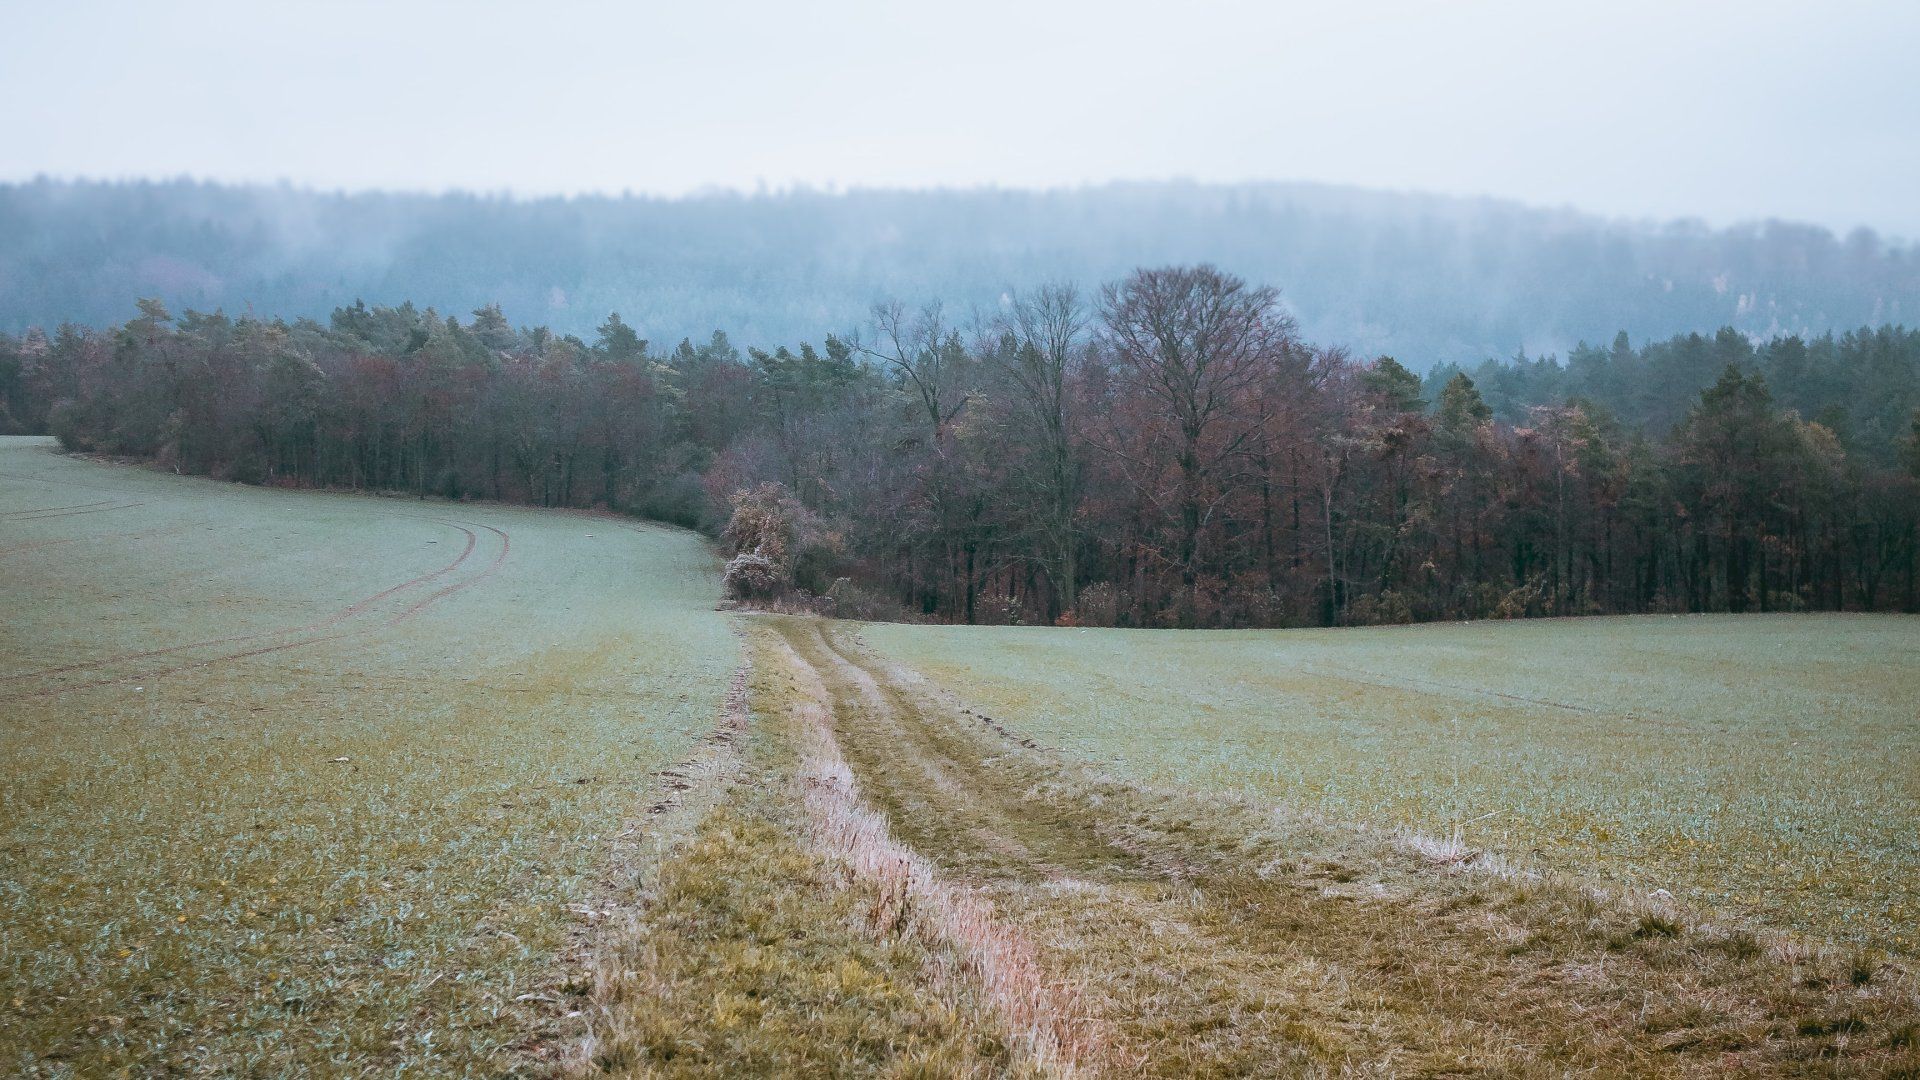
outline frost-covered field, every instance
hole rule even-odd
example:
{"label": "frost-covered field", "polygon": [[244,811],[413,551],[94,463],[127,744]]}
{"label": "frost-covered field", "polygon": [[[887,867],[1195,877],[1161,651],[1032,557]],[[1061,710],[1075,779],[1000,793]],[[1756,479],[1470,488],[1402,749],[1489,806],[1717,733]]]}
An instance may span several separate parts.
{"label": "frost-covered field", "polygon": [[[238,487],[59,457],[41,440],[0,441],[0,1074],[521,1074],[604,1074],[1047,1074],[1061,1054],[1081,1054],[1093,1074],[1315,1072],[1618,1072],[1657,1053],[1684,1072],[1828,1059],[1862,1072],[1913,1061],[1912,969],[1876,951],[1914,952],[1920,801],[1920,619],[1835,617],[1598,620],[1336,631],[1204,633],[868,626],[776,617],[747,622],[752,676],[726,694],[743,649],[717,611],[713,556],[690,534],[587,515]],[[1294,801],[1338,819],[1415,827],[1593,880],[1624,880],[1855,947],[1815,955],[1634,895],[1605,903],[1577,884],[1461,875],[1372,831],[1166,792],[1166,784]],[[1014,739],[926,692],[917,669],[1014,730]],[[1019,740],[1026,734],[1104,767],[1086,771]],[[929,913],[979,889],[992,905]],[[887,875],[912,855],[914,889]]]}
{"label": "frost-covered field", "polygon": [[582,515],[245,488],[57,457],[44,440],[0,439],[0,936],[0,1074],[39,1068],[98,1076],[126,1064],[143,1073],[218,1066],[239,1073],[424,1069],[481,1073],[506,1070],[516,1047],[566,1009],[572,972],[554,969],[612,834],[638,810],[643,785],[712,727],[739,649],[719,613],[711,555],[694,535]]}
{"label": "frost-covered field", "polygon": [[1920,947],[1920,617],[1819,615],[1565,620],[1320,631],[1224,632],[865,626],[864,639],[1017,729],[1144,781],[1289,800],[1336,816],[1447,835],[1460,826],[1467,841],[1535,865],[1655,888],[1825,938],[1913,953]]}

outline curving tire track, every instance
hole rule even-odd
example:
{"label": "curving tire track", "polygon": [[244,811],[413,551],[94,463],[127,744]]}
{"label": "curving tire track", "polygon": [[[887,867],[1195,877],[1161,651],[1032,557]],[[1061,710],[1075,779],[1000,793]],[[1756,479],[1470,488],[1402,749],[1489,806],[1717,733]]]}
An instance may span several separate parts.
{"label": "curving tire track", "polygon": [[481,572],[473,577],[443,588],[403,611],[387,624],[391,626],[411,618],[429,606],[447,597],[470,588],[497,573],[504,564],[510,552],[510,536],[506,531],[490,526],[470,523],[495,534],[501,539],[501,549],[493,561]]}
{"label": "curving tire track", "polygon": [[436,571],[407,580],[361,600],[321,620],[302,626],[206,639],[160,648],[124,653],[32,671],[0,676],[0,683],[4,683],[94,669],[151,657],[169,655],[194,649],[288,635],[312,633],[328,629],[362,612],[374,604],[398,593],[439,578],[459,567],[470,557],[477,544],[477,535],[470,530],[448,523],[437,524],[448,524],[466,536],[466,546],[455,560]]}
{"label": "curving tire track", "polygon": [[[0,516],[11,522],[25,522],[29,523],[81,515],[130,509],[146,505],[145,501],[124,503],[113,505],[83,504],[83,508],[51,508],[41,511],[29,511]],[[63,512],[50,512],[57,509]]]}
{"label": "curving tire track", "polygon": [[[501,549],[489,565],[474,576],[442,588],[379,624],[222,654],[218,656],[130,674],[43,688],[0,698],[0,702],[26,700],[138,680],[153,679],[223,663],[347,639],[399,625],[424,610],[495,575],[504,565],[510,552],[510,535],[502,529],[470,522],[474,527],[494,533],[501,541]],[[54,675],[180,652],[189,649],[331,628],[364,611],[381,600],[436,579],[454,570],[470,557],[479,540],[476,534],[459,524],[441,522],[466,534],[469,542],[457,560],[442,569],[402,583],[360,601],[318,623],[285,631],[272,631],[105,658],[87,665],[76,665],[7,677],[11,678]]]}
{"label": "curving tire track", "polygon": [[115,500],[101,500],[96,502],[16,511],[0,512],[0,520],[26,518],[42,514],[51,514],[56,511],[78,510],[87,508],[103,506]]}
{"label": "curving tire track", "polygon": [[1432,693],[1426,687],[1447,691],[1456,698],[1488,697],[1531,705],[1587,714],[1606,715],[1606,711],[1591,706],[1454,684],[1408,674],[1388,675],[1356,668],[1340,667],[1317,667],[1308,663],[1304,669],[1313,674],[1327,674],[1333,678],[1350,683],[1413,693]]}

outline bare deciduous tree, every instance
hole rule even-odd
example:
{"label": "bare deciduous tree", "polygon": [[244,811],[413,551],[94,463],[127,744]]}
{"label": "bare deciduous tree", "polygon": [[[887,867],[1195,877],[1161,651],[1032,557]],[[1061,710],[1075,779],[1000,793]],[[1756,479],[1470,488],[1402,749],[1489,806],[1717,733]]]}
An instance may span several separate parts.
{"label": "bare deciduous tree", "polygon": [[933,301],[911,315],[899,300],[877,302],[871,310],[877,336],[873,346],[860,345],[861,352],[877,360],[896,375],[918,397],[931,425],[935,447],[943,440],[947,427],[967,404],[967,394],[952,384],[965,355],[957,333],[946,326],[942,304]]}
{"label": "bare deciduous tree", "polygon": [[1069,414],[1069,377],[1084,347],[1090,317],[1077,289],[1069,284],[1050,284],[1028,293],[1013,293],[1007,310],[997,321],[1003,344],[991,353],[997,366],[1019,391],[1013,409],[1027,420],[1035,446],[1035,461],[1028,478],[1037,495],[1034,521],[1041,536],[1042,561],[1055,590],[1058,609],[1074,607],[1077,574],[1074,517],[1080,501],[1080,478]]}
{"label": "bare deciduous tree", "polygon": [[1145,492],[1175,524],[1175,561],[1180,570],[1189,620],[1202,553],[1201,539],[1213,510],[1230,494],[1231,464],[1261,428],[1262,413],[1249,405],[1261,381],[1271,376],[1295,339],[1296,322],[1280,308],[1276,289],[1250,286],[1237,276],[1203,265],[1141,270],[1103,290],[1101,342],[1123,388],[1148,406],[1126,415],[1141,428],[1111,446],[1139,467]]}

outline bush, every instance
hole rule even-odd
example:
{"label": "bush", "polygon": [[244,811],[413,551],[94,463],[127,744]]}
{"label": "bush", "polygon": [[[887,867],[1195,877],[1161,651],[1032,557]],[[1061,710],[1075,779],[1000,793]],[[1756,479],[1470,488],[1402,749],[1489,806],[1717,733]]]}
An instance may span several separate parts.
{"label": "bush", "polygon": [[786,593],[791,587],[791,581],[775,562],[756,552],[744,552],[734,556],[727,564],[723,577],[723,585],[728,596],[735,599],[770,599]]}
{"label": "bush", "polygon": [[1376,595],[1357,598],[1348,607],[1347,620],[1350,625],[1396,625],[1413,622],[1413,614],[1411,605],[1406,596],[1393,590],[1385,590]]}
{"label": "bush", "polygon": [[1491,582],[1483,582],[1467,587],[1464,592],[1465,598],[1461,603],[1459,612],[1463,617],[1479,619],[1494,616],[1506,596],[1506,590]]}
{"label": "bush", "polygon": [[1799,612],[1807,609],[1806,597],[1798,593],[1781,590],[1769,590],[1768,595],[1768,604],[1770,610],[1778,612]]}
{"label": "bush", "polygon": [[1286,599],[1262,580],[1250,581],[1237,581],[1229,585],[1222,596],[1219,617],[1224,625],[1238,627],[1267,627],[1285,625],[1290,621]]}
{"label": "bush", "polygon": [[1519,619],[1544,614],[1547,606],[1546,601],[1544,580],[1536,575],[1523,585],[1510,590],[1494,608],[1493,617],[1499,619]]}
{"label": "bush", "polygon": [[1116,625],[1122,608],[1122,598],[1117,588],[1109,582],[1101,582],[1088,586],[1079,593],[1075,607],[1070,613],[1072,624],[1091,627],[1112,627]]}
{"label": "bush", "polygon": [[795,590],[819,592],[829,582],[842,554],[839,537],[825,528],[818,518],[778,483],[766,482],[754,488],[737,491],[730,499],[733,509],[721,539],[736,563],[747,555],[766,564],[764,568],[756,562],[741,563],[738,579],[741,588],[756,591],[738,592],[734,587],[733,563],[729,563],[728,591],[737,598],[770,598]]}
{"label": "bush", "polygon": [[835,581],[824,596],[831,604],[830,612],[834,617],[867,621],[912,622],[919,621],[894,597],[868,589],[844,577]]}
{"label": "bush", "polygon": [[1018,626],[1041,623],[1038,613],[1021,598],[1010,594],[984,594],[977,598],[975,606],[975,618],[980,625]]}

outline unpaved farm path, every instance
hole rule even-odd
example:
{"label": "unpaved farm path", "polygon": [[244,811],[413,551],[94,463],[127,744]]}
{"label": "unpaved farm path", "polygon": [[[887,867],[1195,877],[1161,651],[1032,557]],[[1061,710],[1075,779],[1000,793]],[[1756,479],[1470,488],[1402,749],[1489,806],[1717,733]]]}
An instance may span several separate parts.
{"label": "unpaved farm path", "polygon": [[[869,906],[869,937],[900,933],[898,910],[916,909],[926,949],[950,958],[926,992],[954,999],[953,980],[969,981],[977,1022],[997,1026],[1010,1053],[973,1071],[1126,1076],[1890,1074],[1915,1066],[1913,977],[1887,967],[1860,981],[1841,960],[1579,883],[1545,880],[1385,833],[1253,805],[1130,786],[1037,745],[865,649],[850,623],[766,616],[749,630],[760,818],[788,821],[797,842],[842,863],[848,887],[896,899]],[[614,1072],[728,1071],[724,1059],[652,1059],[636,1050]],[[784,800],[766,794],[785,783],[797,793]],[[701,933],[726,937],[728,926],[705,923]]]}

